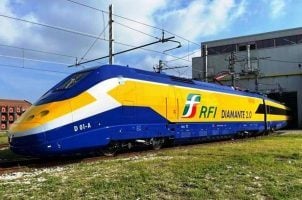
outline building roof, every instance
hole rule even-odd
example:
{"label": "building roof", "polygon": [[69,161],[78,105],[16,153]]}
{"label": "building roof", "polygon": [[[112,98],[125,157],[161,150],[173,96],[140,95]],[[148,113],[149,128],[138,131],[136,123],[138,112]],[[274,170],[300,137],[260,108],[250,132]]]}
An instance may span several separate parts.
{"label": "building roof", "polygon": [[296,27],[298,28],[287,29],[274,31],[262,33],[248,35],[236,37],[229,38],[202,42],[202,44],[207,44],[208,46],[209,47],[221,45],[225,45],[232,44],[236,43],[236,44],[240,43],[244,43],[258,40],[262,40],[276,38],[280,37],[287,36],[302,34],[302,27]]}
{"label": "building roof", "polygon": [[26,105],[30,105],[32,104],[28,101],[24,100],[18,100],[4,99],[0,99],[0,105],[4,105],[3,104],[7,105],[10,104],[8,105],[19,104]]}

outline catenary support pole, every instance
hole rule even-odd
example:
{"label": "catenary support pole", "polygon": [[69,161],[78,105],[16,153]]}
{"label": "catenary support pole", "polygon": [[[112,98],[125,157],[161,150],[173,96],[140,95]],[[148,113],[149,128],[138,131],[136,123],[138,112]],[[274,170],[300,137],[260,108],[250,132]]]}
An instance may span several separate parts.
{"label": "catenary support pole", "polygon": [[113,6],[111,3],[109,6],[109,63],[110,65],[114,63],[114,37],[113,22],[114,22],[113,17]]}
{"label": "catenary support pole", "polygon": [[203,45],[202,49],[203,55],[202,54],[203,58],[203,62],[204,70],[203,68],[204,73],[204,77],[203,77],[205,82],[208,82],[208,62],[207,57],[208,53],[207,49],[207,45]]}

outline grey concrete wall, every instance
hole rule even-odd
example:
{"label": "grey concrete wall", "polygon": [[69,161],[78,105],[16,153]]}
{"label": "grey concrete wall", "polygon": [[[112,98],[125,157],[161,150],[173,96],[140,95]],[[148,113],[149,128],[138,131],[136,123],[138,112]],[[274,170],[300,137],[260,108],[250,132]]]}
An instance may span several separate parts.
{"label": "grey concrete wall", "polygon": [[[253,67],[259,67],[260,71],[259,88],[261,92],[268,93],[272,91],[272,89],[277,89],[279,84],[284,91],[291,92],[297,92],[298,114],[298,119],[299,127],[302,128],[302,67],[300,67],[298,62],[302,61],[302,44],[291,45],[261,49],[251,50],[251,57],[265,58],[267,59],[260,59],[259,63],[255,61],[251,61]],[[208,76],[212,76],[219,72],[228,70],[228,63],[227,59],[230,53],[214,55],[208,55],[208,66],[209,70]],[[197,57],[192,59],[192,74],[193,78],[199,78],[203,79],[203,61],[201,57]],[[245,76],[240,76],[236,83],[239,87],[255,91],[255,81],[253,77]],[[237,62],[235,66],[235,72],[239,73],[246,67],[247,61]],[[244,52],[235,52],[238,59],[246,58],[247,52],[243,51]],[[290,61],[288,62],[280,62],[282,61]],[[232,40],[232,42],[237,42]]]}
{"label": "grey concrete wall", "polygon": [[[302,73],[302,67],[299,67],[299,62],[300,60],[302,65],[302,44],[298,44],[292,45],[256,50],[251,50],[251,58],[260,58],[259,63],[255,60],[250,60],[253,67],[259,66],[260,72],[262,76],[272,76],[289,74],[293,74]],[[230,54],[226,53],[227,54],[211,55],[208,56],[208,60],[209,76],[228,69],[228,62],[227,60]],[[203,61],[201,57],[197,57],[192,60],[192,69],[193,78],[198,78],[198,72],[203,72]],[[247,64],[246,60],[242,62],[237,62],[235,65],[235,71],[239,73]],[[248,52],[244,51],[245,52],[237,52],[236,55],[238,60],[246,58]],[[280,62],[282,61],[291,61],[289,62]]]}

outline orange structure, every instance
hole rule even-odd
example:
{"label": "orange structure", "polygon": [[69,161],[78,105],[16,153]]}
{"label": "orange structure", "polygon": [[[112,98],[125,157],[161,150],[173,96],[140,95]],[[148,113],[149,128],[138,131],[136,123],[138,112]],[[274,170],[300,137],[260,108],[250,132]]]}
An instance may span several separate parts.
{"label": "orange structure", "polygon": [[4,99],[0,99],[0,119],[1,121],[0,130],[7,130],[12,123],[22,115],[25,111],[27,109],[31,106],[31,103],[25,100],[14,100]]}

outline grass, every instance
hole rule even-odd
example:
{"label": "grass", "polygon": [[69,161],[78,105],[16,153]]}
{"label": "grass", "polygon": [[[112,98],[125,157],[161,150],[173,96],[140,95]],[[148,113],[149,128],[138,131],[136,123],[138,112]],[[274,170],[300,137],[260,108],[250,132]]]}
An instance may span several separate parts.
{"label": "grass", "polygon": [[[21,157],[13,153],[8,149],[10,148],[4,148],[0,149],[0,161],[3,160],[13,160],[20,159]],[[6,131],[0,131],[0,144],[8,144],[8,140],[7,133]]]}
{"label": "grass", "polygon": [[0,176],[0,199],[130,199],[260,199],[301,199],[302,189],[302,130],[300,133],[269,136],[245,141],[221,144],[204,144],[186,147],[175,148],[155,153],[144,153],[140,156],[129,158],[114,158],[104,161],[99,161],[92,163],[81,163],[60,167],[41,169],[28,169],[22,172]]}
{"label": "grass", "polygon": [[6,132],[2,131],[0,131],[0,144],[4,144],[8,142],[8,141],[7,137]]}
{"label": "grass", "polygon": [[[10,160],[18,159],[21,158],[17,155],[13,153],[7,148],[4,148],[0,149],[0,161],[5,159]],[[0,144],[7,144],[8,142],[7,132],[3,131],[0,131]]]}

